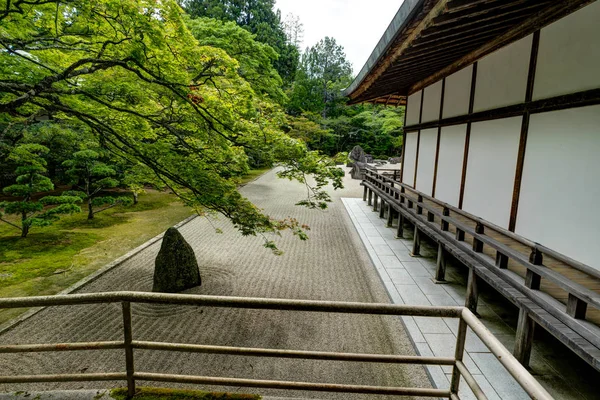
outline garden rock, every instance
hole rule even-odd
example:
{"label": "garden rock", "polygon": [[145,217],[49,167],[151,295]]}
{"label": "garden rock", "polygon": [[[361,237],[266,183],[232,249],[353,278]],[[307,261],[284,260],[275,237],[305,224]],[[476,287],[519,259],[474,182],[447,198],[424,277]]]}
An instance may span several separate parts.
{"label": "garden rock", "polygon": [[349,155],[350,159],[356,162],[366,162],[365,159],[365,153],[361,146],[356,145],[351,151]]}
{"label": "garden rock", "polygon": [[153,292],[162,292],[173,293],[182,291],[189,288],[201,285],[201,279],[198,264],[193,249],[187,242],[176,228],[171,227],[166,232],[163,238],[161,248],[156,258],[154,275]]}

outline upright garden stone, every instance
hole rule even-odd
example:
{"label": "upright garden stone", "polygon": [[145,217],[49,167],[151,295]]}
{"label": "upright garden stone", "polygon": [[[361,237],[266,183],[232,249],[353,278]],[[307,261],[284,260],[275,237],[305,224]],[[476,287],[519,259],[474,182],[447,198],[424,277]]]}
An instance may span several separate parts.
{"label": "upright garden stone", "polygon": [[171,227],[166,232],[163,238],[161,248],[156,258],[154,275],[153,292],[165,292],[170,293],[179,292],[189,288],[201,285],[201,281],[198,264],[193,249],[187,242],[176,228]]}
{"label": "upright garden stone", "polygon": [[355,162],[365,162],[365,153],[361,146],[356,145],[351,151],[349,155],[349,158]]}

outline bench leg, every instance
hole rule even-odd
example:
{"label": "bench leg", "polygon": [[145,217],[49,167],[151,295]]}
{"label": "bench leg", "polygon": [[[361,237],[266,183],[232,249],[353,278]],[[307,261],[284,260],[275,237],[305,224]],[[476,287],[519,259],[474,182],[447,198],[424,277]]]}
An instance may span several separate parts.
{"label": "bench leg", "polygon": [[403,232],[404,218],[403,216],[399,211],[398,216],[398,226],[396,236],[397,239],[402,239],[403,237]]}
{"label": "bench leg", "polygon": [[514,356],[523,366],[527,367],[529,363],[531,354],[535,326],[535,322],[531,318],[528,312],[523,309],[520,309],[519,314],[514,351]]}
{"label": "bench leg", "polygon": [[473,268],[470,268],[469,271],[467,287],[465,307],[469,308],[473,313],[477,315],[478,292],[477,283],[477,277]]}
{"label": "bench leg", "polygon": [[420,254],[420,233],[418,227],[415,225],[414,231],[414,235],[412,251],[411,256],[419,256]]}
{"label": "bench leg", "polygon": [[446,263],[446,252],[443,244],[440,242],[438,245],[437,261],[436,268],[435,281],[445,281]]}

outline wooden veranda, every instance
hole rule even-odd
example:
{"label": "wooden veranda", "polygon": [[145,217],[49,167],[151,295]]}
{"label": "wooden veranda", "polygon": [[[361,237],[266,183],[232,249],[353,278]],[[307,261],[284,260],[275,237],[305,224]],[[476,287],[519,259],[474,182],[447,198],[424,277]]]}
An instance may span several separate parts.
{"label": "wooden veranda", "polygon": [[416,190],[398,181],[399,171],[367,171],[363,181],[364,191],[363,199],[384,217],[390,227],[397,223],[397,236],[402,237],[406,221],[414,226],[413,256],[419,255],[421,235],[427,235],[438,244],[436,279],[444,282],[446,259],[448,252],[469,268],[466,306],[476,313],[478,297],[477,281],[481,278],[520,309],[514,353],[515,357],[525,365],[529,362],[535,325],[542,327],[600,372],[600,271],[578,262],[550,249]]}

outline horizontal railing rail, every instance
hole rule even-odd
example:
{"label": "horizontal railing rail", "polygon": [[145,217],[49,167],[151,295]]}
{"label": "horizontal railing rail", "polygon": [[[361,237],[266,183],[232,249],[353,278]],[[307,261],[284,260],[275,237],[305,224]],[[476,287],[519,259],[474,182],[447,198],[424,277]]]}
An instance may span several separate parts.
{"label": "horizontal railing rail", "polygon": [[[545,248],[520,236],[422,193],[408,186],[371,171],[367,171],[364,182],[400,203],[401,207],[411,211],[423,223],[437,230],[451,240],[450,226],[454,226],[456,230],[454,243],[466,251],[475,259],[491,271],[530,298],[546,311],[594,345],[600,348],[600,330],[594,325],[583,323],[588,305],[600,310],[600,294],[543,265],[543,254],[548,254]],[[539,292],[542,278],[546,279],[565,291],[569,294],[569,302],[564,309],[542,298]],[[529,258],[505,244],[484,233],[486,227],[528,246],[532,250]],[[509,259],[526,268],[526,276],[522,281],[506,270]],[[475,228],[471,227],[451,216],[451,212],[466,217],[476,224]],[[496,260],[490,260],[482,251],[485,244],[496,251]],[[551,256],[557,260],[587,274],[588,270],[566,262],[567,257],[561,255],[557,257]],[[465,233],[473,238],[472,248],[465,243]],[[440,220],[440,226],[434,225],[434,216]],[[425,202],[425,200],[442,207],[442,211],[433,205]],[[597,271],[590,275],[593,279],[599,275]]]}
{"label": "horizontal railing rail", "polygon": [[[548,393],[475,316],[471,311],[463,307],[440,307],[366,303],[209,296],[138,292],[108,292],[100,293],[29,297],[25,298],[0,298],[0,308],[59,306],[118,303],[122,303],[124,341],[36,344],[0,344],[0,353],[10,353],[125,349],[126,372],[110,373],[0,376],[0,383],[59,382],[82,381],[107,381],[120,380],[127,381],[128,395],[134,396],[136,381],[148,381],[237,386],[278,389],[431,397],[460,399],[458,392],[461,376],[479,400],[487,398],[463,362],[467,330],[469,326],[498,360],[533,399],[553,399]],[[459,318],[455,358],[379,354],[345,353],[313,351],[238,347],[143,341],[133,340],[131,303],[150,303],[250,309],[299,311],[377,315]],[[184,375],[135,371],[134,349],[196,353],[223,354],[245,356],[401,364],[424,365],[444,365],[453,366],[450,389],[413,388],[284,381]]]}
{"label": "horizontal railing rail", "polygon": [[[418,198],[420,196],[424,199],[432,202],[452,212],[472,220],[477,221],[485,227],[493,230],[528,247],[532,250],[549,256],[573,268],[596,278],[600,279],[600,271],[590,266],[573,259],[565,255],[538,243],[532,241],[526,238],[486,220],[481,219],[481,218],[429,195],[422,193],[406,184],[377,173],[377,171],[367,170],[367,175],[386,184],[393,184],[397,188],[402,188],[411,192]],[[399,172],[395,176],[399,176],[400,170],[395,170]]]}

